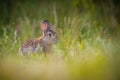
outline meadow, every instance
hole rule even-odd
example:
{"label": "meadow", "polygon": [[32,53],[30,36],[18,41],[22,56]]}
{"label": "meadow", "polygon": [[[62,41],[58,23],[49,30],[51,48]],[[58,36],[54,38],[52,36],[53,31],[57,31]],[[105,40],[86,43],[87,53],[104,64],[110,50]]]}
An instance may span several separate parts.
{"label": "meadow", "polygon": [[[31,3],[27,2],[23,3],[16,3],[9,18],[10,18],[9,22],[8,22],[3,19],[0,23],[0,29],[1,33],[0,42],[0,79],[3,80],[119,80],[120,68],[119,70],[120,64],[120,53],[120,40],[119,42],[120,36],[120,25],[115,16],[114,17],[115,13],[110,13],[111,9],[109,6],[107,8],[104,4],[100,7],[92,2],[88,0],[88,2],[84,0],[81,0],[81,4],[78,5],[79,1],[80,0],[76,0],[72,2],[47,2],[35,3],[31,1]],[[52,53],[51,53],[46,56],[42,53],[38,54],[33,54],[26,56],[22,57],[18,55],[18,50],[21,44],[26,40],[30,38],[42,36],[42,31],[40,28],[40,21],[47,19],[48,19],[56,32],[58,36],[59,42],[56,44],[52,46]],[[8,15],[7,13],[4,15]]]}

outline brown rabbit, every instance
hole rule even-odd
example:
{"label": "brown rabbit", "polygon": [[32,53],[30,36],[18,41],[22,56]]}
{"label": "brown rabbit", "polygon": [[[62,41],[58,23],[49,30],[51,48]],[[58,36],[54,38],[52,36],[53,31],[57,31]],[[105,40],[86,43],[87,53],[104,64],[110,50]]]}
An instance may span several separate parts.
{"label": "brown rabbit", "polygon": [[54,31],[50,29],[50,25],[48,20],[44,20],[46,21],[41,22],[41,28],[43,32],[43,35],[41,37],[33,39],[29,39],[24,43],[23,43],[19,49],[20,55],[28,54],[33,53],[40,53],[40,48],[42,48],[43,53],[49,53],[52,43],[53,44],[58,42],[58,38],[57,37],[56,32],[54,32]]}

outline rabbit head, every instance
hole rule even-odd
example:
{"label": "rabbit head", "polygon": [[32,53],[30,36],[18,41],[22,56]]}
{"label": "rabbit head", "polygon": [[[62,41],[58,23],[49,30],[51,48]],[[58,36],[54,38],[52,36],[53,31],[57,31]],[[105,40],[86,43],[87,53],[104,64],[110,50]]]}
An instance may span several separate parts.
{"label": "rabbit head", "polygon": [[43,32],[43,36],[41,41],[41,45],[44,46],[53,44],[58,42],[58,39],[55,31],[51,30],[50,27],[51,27],[48,20],[45,20],[41,22],[41,28]]}

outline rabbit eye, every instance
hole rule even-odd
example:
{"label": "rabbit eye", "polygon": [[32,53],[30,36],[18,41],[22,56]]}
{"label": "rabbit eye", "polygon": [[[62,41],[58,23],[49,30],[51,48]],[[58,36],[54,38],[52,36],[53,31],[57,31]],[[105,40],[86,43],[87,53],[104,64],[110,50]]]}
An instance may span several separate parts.
{"label": "rabbit eye", "polygon": [[50,32],[49,35],[50,36],[51,36]]}

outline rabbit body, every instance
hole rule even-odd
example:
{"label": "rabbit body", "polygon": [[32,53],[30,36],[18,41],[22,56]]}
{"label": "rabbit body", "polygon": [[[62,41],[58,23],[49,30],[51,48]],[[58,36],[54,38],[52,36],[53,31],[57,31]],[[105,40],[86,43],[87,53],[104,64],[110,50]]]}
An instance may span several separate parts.
{"label": "rabbit body", "polygon": [[40,52],[42,48],[42,52],[45,53],[49,53],[50,49],[52,45],[52,44],[57,43],[58,39],[55,31],[51,30],[50,27],[48,20],[46,20],[41,23],[41,27],[43,31],[43,36],[38,38],[30,39],[29,39],[24,43],[21,45],[19,49],[20,55],[23,55],[33,53],[40,53]]}
{"label": "rabbit body", "polygon": [[28,40],[24,43],[22,45],[19,49],[19,51],[21,54],[21,55],[33,53],[37,53],[40,52],[40,41],[42,40],[30,39]]}

